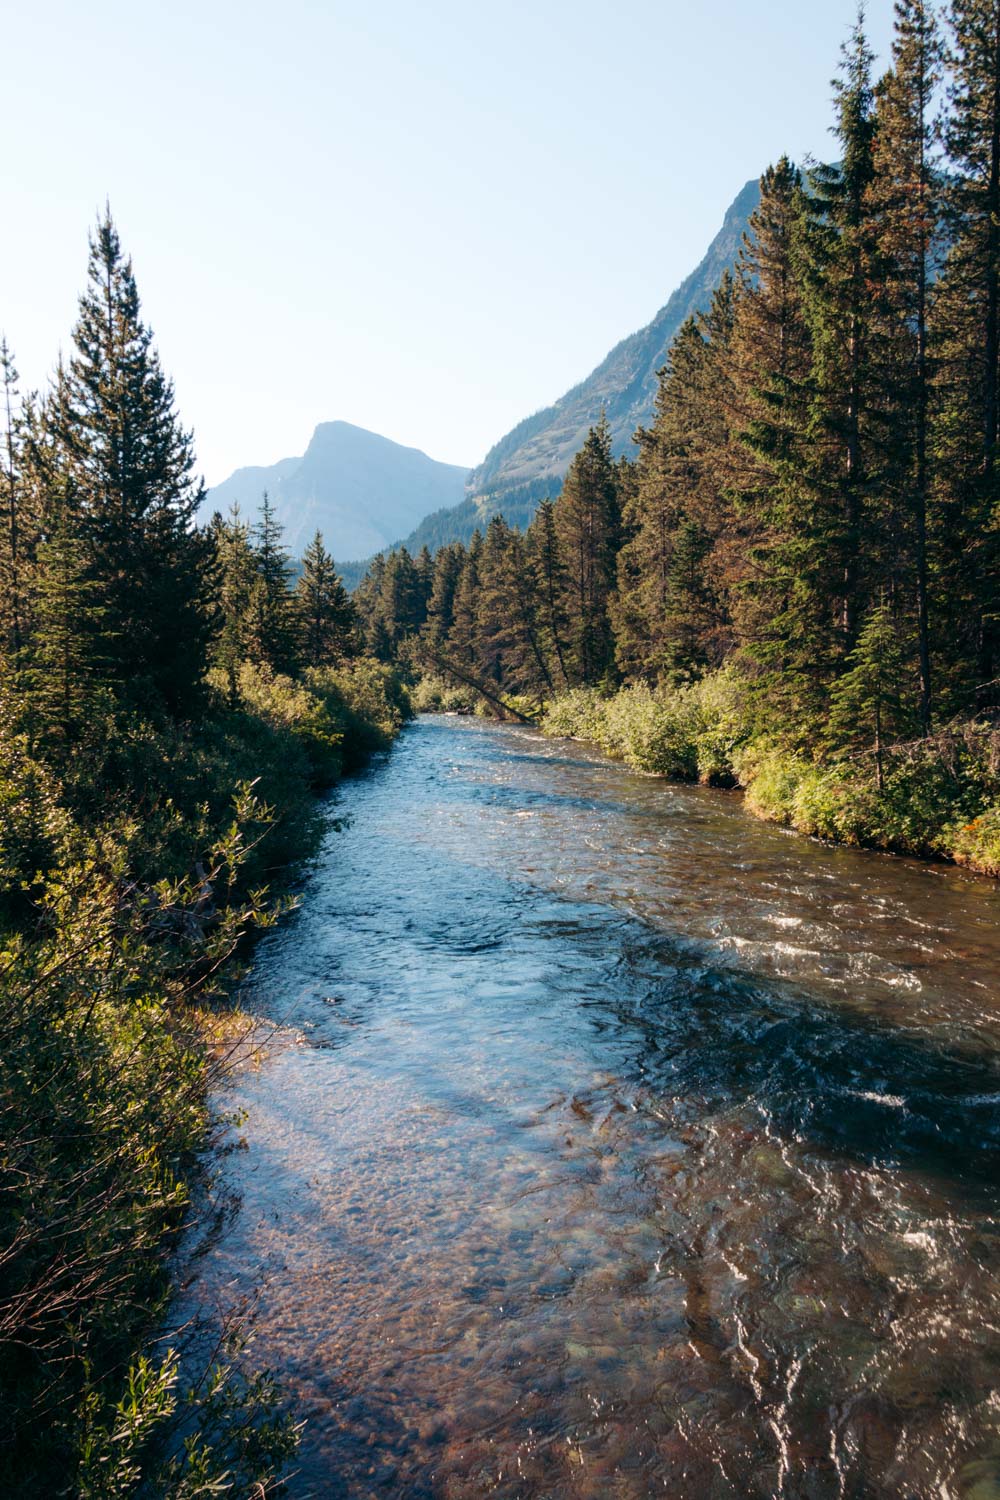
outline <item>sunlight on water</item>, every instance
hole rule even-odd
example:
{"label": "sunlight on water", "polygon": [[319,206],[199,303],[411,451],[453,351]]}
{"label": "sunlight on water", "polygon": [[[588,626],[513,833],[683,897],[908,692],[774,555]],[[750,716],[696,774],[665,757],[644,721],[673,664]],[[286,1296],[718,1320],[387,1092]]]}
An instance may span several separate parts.
{"label": "sunlight on water", "polygon": [[225,1167],[240,1208],[200,1261],[190,1296],[203,1307],[260,1287],[257,1359],[279,1370],[307,1425],[293,1496],[520,1497],[925,1497],[985,1500],[1000,1496],[999,1066],[1000,896],[993,885],[950,871],[815,845],[746,818],[736,797],[637,777],[576,746],[513,729],[439,718],[414,725],[390,758],[344,789],[336,809],[350,819],[309,881],[301,915],[260,947],[248,1003],[285,1027],[263,1067],[244,1073],[226,1104],[247,1108],[246,1145]]}

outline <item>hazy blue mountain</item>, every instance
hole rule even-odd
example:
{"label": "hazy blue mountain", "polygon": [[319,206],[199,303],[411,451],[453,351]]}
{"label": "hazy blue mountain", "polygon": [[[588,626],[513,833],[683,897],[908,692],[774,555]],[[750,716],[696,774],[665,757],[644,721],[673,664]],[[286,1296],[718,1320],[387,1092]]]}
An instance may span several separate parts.
{"label": "hazy blue mountain", "polygon": [[664,365],[671,342],[684,321],[696,312],[705,311],[724,271],[734,265],[749,218],[759,202],[759,182],[755,179],[744,187],[725,215],[723,225],[700,263],[647,326],[620,342],[588,377],[551,406],[523,420],[492,448],[481,465],[472,472],[461,504],[429,515],[405,537],[405,545],[414,552],[426,543],[432,548],[454,540],[468,541],[477,525],[482,528],[491,516],[501,511],[509,523],[523,526],[529,521],[541,499],[558,493],[565,470],[603,408],[611,425],[616,453],[634,452],[633,433],[651,418],[659,369]]}
{"label": "hazy blue mountain", "polygon": [[462,502],[469,469],[437,462],[419,450],[402,446],[381,436],[342,421],[319,424],[303,457],[284,459],[271,466],[242,468],[208,492],[202,514],[207,518],[215,509],[225,511],[237,500],[245,513],[255,514],[265,488],[285,529],[285,542],[295,557],[300,555],[318,528],[336,560],[366,557],[397,542],[430,513]]}

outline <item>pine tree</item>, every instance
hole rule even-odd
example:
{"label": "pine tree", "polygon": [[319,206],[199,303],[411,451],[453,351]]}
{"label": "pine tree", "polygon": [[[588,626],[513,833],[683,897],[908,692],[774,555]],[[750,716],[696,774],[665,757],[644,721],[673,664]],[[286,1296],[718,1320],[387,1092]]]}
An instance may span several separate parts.
{"label": "pine tree", "polygon": [[506,559],[508,610],[506,640],[506,655],[510,685],[515,691],[532,693],[539,697],[552,693],[556,688],[558,664],[547,654],[542,625],[542,591],[532,551],[525,537],[517,529],[510,533]]}
{"label": "pine tree", "polygon": [[812,337],[814,398],[811,429],[812,470],[809,479],[829,517],[824,544],[835,561],[840,583],[836,589],[842,652],[853,644],[858,614],[865,598],[863,526],[865,499],[878,483],[878,446],[871,441],[870,413],[874,403],[870,340],[875,232],[869,193],[874,175],[873,54],[866,38],[864,5],[859,5],[856,23],[842,53],[841,69],[834,83],[836,118],[834,133],[841,151],[837,165],[815,167],[811,173],[812,221],[805,243],[811,253],[805,280],[805,309]]}
{"label": "pine tree", "polygon": [[479,675],[498,684],[510,680],[510,662],[508,658],[511,642],[510,630],[512,603],[512,591],[509,564],[511,532],[501,516],[494,516],[488,524],[478,563],[474,618],[474,630],[476,665]]}
{"label": "pine tree", "polygon": [[572,461],[554,509],[555,527],[568,584],[564,600],[574,680],[588,684],[600,682],[613,667],[614,650],[609,610],[616,579],[616,559],[620,535],[621,517],[609,423],[604,415],[595,427],[591,428],[581,450]]}
{"label": "pine tree", "polygon": [[425,620],[434,584],[434,559],[428,546],[424,544],[414,563],[416,571],[421,614]]}
{"label": "pine tree", "polygon": [[477,612],[477,601],[479,586],[479,570],[483,547],[483,535],[476,529],[465,553],[460,574],[455,588],[452,611],[452,622],[445,642],[446,656],[462,669],[478,672],[480,663]]}
{"label": "pine tree", "polygon": [[289,554],[283,543],[283,527],[276,516],[266,491],[262,498],[258,522],[250,529],[256,574],[252,588],[249,606],[249,630],[248,651],[252,659],[278,672],[286,673],[294,671],[297,663],[297,639],[295,604],[291,589],[292,566]]}
{"label": "pine tree", "polygon": [[379,594],[378,607],[388,650],[387,661],[394,658],[402,642],[418,633],[426,617],[422,580],[413,559],[404,546],[392,552],[386,560]]}
{"label": "pine tree", "polygon": [[68,491],[52,498],[47,538],[39,547],[35,584],[34,619],[29,662],[24,675],[26,697],[33,725],[43,740],[69,746],[76,739],[106,672],[104,653],[110,642],[104,619],[103,591],[94,573],[89,547],[79,529],[78,512]]}
{"label": "pine tree", "polygon": [[[888,582],[904,559],[911,573],[919,668],[919,716],[925,734],[930,729],[932,700],[929,601],[928,508],[930,503],[929,420],[932,377],[928,349],[928,311],[934,264],[939,255],[940,175],[934,153],[937,131],[932,105],[941,74],[943,54],[933,9],[923,0],[896,0],[893,66],[878,86],[872,181],[867,195],[874,214],[883,319],[879,378],[885,423],[884,446],[896,463],[893,478],[902,500],[898,511],[888,510],[889,528],[883,542]],[[909,593],[910,579],[901,580]]]}
{"label": "pine tree", "polygon": [[192,525],[203,491],[192,477],[194,461],[191,435],[178,424],[172,384],[163,375],[150,332],[141,319],[139,298],[130,260],[124,257],[110,213],[106,212],[91,237],[87,284],[73,336],[74,351],[50,409],[56,424],[55,436],[81,518],[81,537],[88,550],[94,579],[102,599],[103,656],[106,679],[120,697],[180,712],[189,710],[200,696],[209,626],[206,598],[209,558],[208,541]]}
{"label": "pine tree", "polygon": [[949,197],[951,246],[935,303],[935,336],[943,383],[936,447],[938,467],[943,474],[944,508],[942,530],[944,604],[963,630],[950,676],[961,707],[973,691],[981,707],[995,703],[1000,695],[996,679],[1000,663],[1000,497],[997,448],[1000,443],[1000,0],[953,0],[948,13],[952,39],[950,58],[951,90],[946,142],[953,167]]}
{"label": "pine tree", "polygon": [[350,654],[355,622],[354,612],[348,595],[331,556],[326,550],[321,533],[317,533],[303,554],[302,571],[296,586],[296,597],[303,647],[302,655],[307,664],[315,667],[337,663]]}
{"label": "pine tree", "polygon": [[427,607],[427,615],[423,634],[429,646],[435,651],[440,651],[444,646],[453,622],[455,592],[465,560],[465,550],[460,542],[443,546],[435,555],[432,584]]}
{"label": "pine tree", "polygon": [[667,645],[665,664],[673,680],[694,680],[710,664],[706,645],[712,624],[718,616],[718,608],[707,573],[706,563],[712,548],[712,538],[700,523],[690,517],[683,517],[675,533],[666,581],[666,605],[664,617],[664,633]]}
{"label": "pine tree", "polygon": [[527,556],[538,595],[538,622],[540,646],[547,660],[552,661],[551,674],[554,686],[565,687],[569,684],[568,661],[568,622],[564,605],[569,585],[558,539],[554,503],[546,498],[541,502],[529,528],[526,542]]}
{"label": "pine tree", "polygon": [[806,315],[808,208],[798,170],[784,157],[761,178],[761,200],[741,249],[728,365],[729,440],[724,460],[725,481],[732,503],[731,522],[717,545],[720,569],[726,581],[738,643],[761,701],[771,719],[794,721],[819,715],[833,668],[835,630],[832,617],[838,588],[836,538],[840,520],[838,498],[817,482],[814,444],[833,461],[822,433],[815,430],[812,408],[815,400],[813,339]]}
{"label": "pine tree", "polygon": [[870,748],[874,758],[877,788],[884,790],[884,754],[887,741],[909,732],[915,723],[912,711],[913,696],[907,680],[907,658],[892,611],[884,598],[866,616],[856,645],[847,659],[847,669],[833,688],[827,738],[838,747]]}
{"label": "pine tree", "polygon": [[212,646],[212,663],[225,674],[230,707],[236,707],[239,697],[239,674],[241,665],[251,657],[252,631],[251,608],[258,576],[250,524],[242,518],[238,504],[234,503],[227,519],[216,512],[209,529],[214,555],[215,599],[218,619]]}

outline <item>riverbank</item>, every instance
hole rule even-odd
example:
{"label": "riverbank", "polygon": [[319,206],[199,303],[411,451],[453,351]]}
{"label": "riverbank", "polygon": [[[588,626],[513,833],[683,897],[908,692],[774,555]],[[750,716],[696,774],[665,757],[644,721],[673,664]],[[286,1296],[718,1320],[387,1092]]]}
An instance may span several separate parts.
{"label": "riverbank", "polygon": [[317,794],[391,743],[410,711],[404,690],[390,668],[362,658],[294,679],[247,664],[233,693],[214,683],[198,724],[154,723],[109,711],[94,713],[70,755],[38,748],[7,702],[0,732],[0,1128],[3,1162],[0,1177],[0,1422],[5,1434],[0,1472],[6,1491],[90,1495],[206,1493],[212,1485],[267,1494],[295,1445],[294,1423],[278,1413],[269,1379],[243,1376],[229,1346],[194,1390],[181,1389],[177,1354],[162,1322],[173,1291],[169,1262],[216,1127],[209,1099],[227,1071],[244,1029],[227,998],[249,940],[296,904],[288,894],[296,863],[315,854],[327,826]]}
{"label": "riverbank", "polygon": [[586,740],[637,770],[680,781],[740,787],[750,813],[827,841],[930,859],[944,859],[989,876],[1000,877],[1000,726],[986,720],[957,723],[928,738],[882,749],[882,787],[871,755],[840,758],[831,753],[820,754],[755,728],[738,676],[723,671],[688,687],[658,693],[643,685],[624,688],[610,696],[582,688],[557,697],[546,707],[539,724],[545,734]]}

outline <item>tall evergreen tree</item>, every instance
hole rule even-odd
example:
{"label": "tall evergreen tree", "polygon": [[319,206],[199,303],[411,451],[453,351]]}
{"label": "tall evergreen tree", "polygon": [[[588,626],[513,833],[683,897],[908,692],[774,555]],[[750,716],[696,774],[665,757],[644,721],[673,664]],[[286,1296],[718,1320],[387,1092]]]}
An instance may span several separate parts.
{"label": "tall evergreen tree", "polygon": [[616,560],[621,522],[616,470],[612,454],[610,427],[604,415],[590,430],[582,448],[571,463],[554,510],[555,527],[568,584],[564,605],[567,620],[573,676],[581,683],[597,683],[613,668],[614,650],[609,607],[616,580]]}
{"label": "tall evergreen tree", "polygon": [[302,638],[302,656],[307,664],[314,667],[336,663],[349,655],[355,620],[350,600],[331,555],[326,550],[321,533],[317,532],[303,554],[301,574],[296,585],[296,601]]}
{"label": "tall evergreen tree", "polygon": [[944,378],[938,439],[938,465],[944,474],[946,513],[943,521],[946,586],[952,608],[969,620],[975,664],[971,683],[963,670],[961,651],[951,674],[961,697],[974,690],[982,706],[1000,700],[996,679],[1000,668],[1000,480],[997,475],[1000,440],[1000,0],[953,0],[948,12],[951,34],[950,70],[951,86],[946,142],[954,170],[950,180],[951,247],[936,304],[936,336]]}
{"label": "tall evergreen tree", "polygon": [[209,529],[214,554],[214,595],[217,612],[217,622],[212,647],[212,662],[225,674],[230,705],[235,707],[239,696],[239,673],[241,665],[252,655],[252,602],[258,577],[250,524],[242,516],[238,504],[234,503],[227,518],[216,512]]}
{"label": "tall evergreen tree", "polygon": [[907,682],[907,657],[895,618],[884,597],[866,616],[856,645],[848,657],[847,668],[833,689],[827,738],[839,748],[869,749],[873,755],[878,790],[884,790],[884,752],[893,738],[911,733],[916,721],[912,711],[913,695]]}
{"label": "tall evergreen tree", "polygon": [[889,533],[882,542],[887,556],[887,582],[897,570],[901,554],[911,573],[919,668],[919,718],[925,734],[930,728],[932,704],[928,538],[928,510],[930,503],[929,426],[932,379],[928,348],[929,297],[939,248],[941,174],[935,158],[936,128],[934,97],[941,75],[943,55],[933,8],[924,0],[896,0],[893,64],[877,89],[876,126],[869,198],[874,214],[883,319],[879,381],[885,426],[883,439],[892,459],[891,478],[900,494],[900,507],[889,509]]}
{"label": "tall evergreen tree", "polygon": [[131,261],[124,256],[109,212],[104,213],[91,237],[87,284],[73,336],[73,352],[51,409],[91,565],[103,601],[102,652],[108,682],[119,696],[179,712],[190,709],[199,696],[209,627],[206,595],[209,555],[206,539],[193,525],[203,488],[193,479],[194,456],[191,436],[177,421],[172,384],[163,374],[150,332],[143,322]]}
{"label": "tall evergreen tree", "polygon": [[716,547],[732,606],[737,641],[754,668],[752,676],[770,710],[789,716],[819,712],[831,672],[832,600],[837,590],[836,561],[827,546],[837,502],[815,481],[808,450],[817,438],[811,428],[814,397],[812,336],[805,310],[807,207],[799,172],[786,157],[761,178],[761,198],[742,246],[737,273],[738,290],[728,362],[730,439],[725,458],[727,487],[732,500],[732,521]]}
{"label": "tall evergreen tree", "polygon": [[46,540],[39,546],[34,605],[34,618],[29,664],[24,674],[26,697],[34,727],[43,740],[68,748],[75,741],[105,677],[107,665],[104,655],[110,640],[105,624],[102,583],[95,575],[90,549],[81,533],[79,514],[67,492],[51,497]]}
{"label": "tall evergreen tree", "polygon": [[283,525],[278,521],[266,490],[262,498],[258,519],[250,530],[256,574],[252,588],[249,606],[249,653],[252,658],[278,672],[292,672],[297,664],[297,625],[294,600],[291,590],[292,569],[290,556],[283,542]]}
{"label": "tall evergreen tree", "polygon": [[568,657],[568,622],[565,607],[569,584],[558,538],[554,502],[545,498],[540,504],[527,533],[527,554],[538,595],[537,616],[541,648],[553,665],[551,671],[554,685],[563,687],[569,684]]}
{"label": "tall evergreen tree", "polygon": [[820,491],[830,522],[825,541],[840,576],[835,596],[843,652],[853,644],[858,614],[864,600],[863,524],[866,495],[878,485],[877,447],[871,442],[871,412],[874,405],[872,359],[869,335],[873,314],[872,296],[875,230],[869,191],[874,177],[873,55],[865,31],[865,8],[861,5],[834,84],[836,119],[834,131],[841,155],[836,165],[819,165],[811,172],[812,220],[806,244],[811,252],[807,269],[805,307],[812,335],[814,399],[811,428],[812,484]]}
{"label": "tall evergreen tree", "polygon": [[435,651],[439,651],[445,644],[453,622],[455,593],[464,562],[465,550],[460,542],[443,546],[436,554],[431,589],[428,601],[424,634],[428,644]]}

